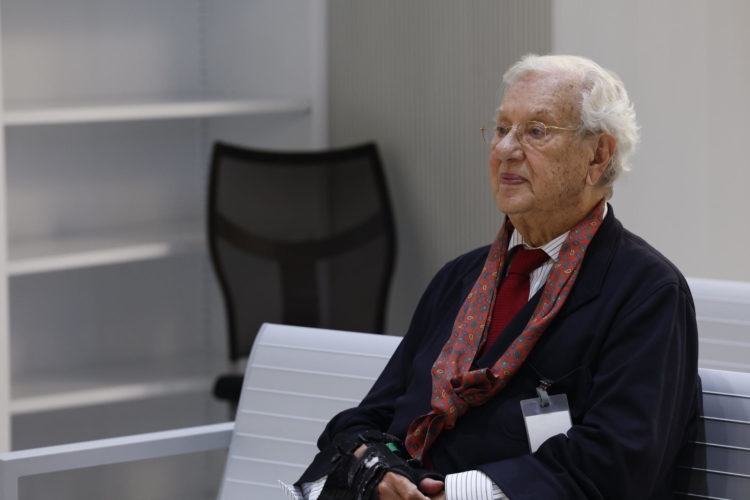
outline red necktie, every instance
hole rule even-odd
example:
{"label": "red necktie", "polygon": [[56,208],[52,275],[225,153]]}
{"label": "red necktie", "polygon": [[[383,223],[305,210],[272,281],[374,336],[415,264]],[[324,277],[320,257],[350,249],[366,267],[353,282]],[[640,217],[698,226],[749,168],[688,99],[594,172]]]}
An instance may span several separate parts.
{"label": "red necktie", "polygon": [[516,252],[511,262],[510,267],[497,292],[487,339],[483,351],[487,350],[510,322],[529,300],[530,284],[530,273],[546,261],[549,257],[543,250],[535,249],[527,249],[520,247]]}

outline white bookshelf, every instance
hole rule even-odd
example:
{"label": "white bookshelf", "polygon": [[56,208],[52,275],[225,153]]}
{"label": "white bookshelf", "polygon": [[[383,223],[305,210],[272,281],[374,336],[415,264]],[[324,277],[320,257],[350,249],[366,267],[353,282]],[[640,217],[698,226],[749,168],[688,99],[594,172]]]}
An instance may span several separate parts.
{"label": "white bookshelf", "polygon": [[21,126],[130,121],[171,119],[214,118],[232,116],[298,114],[310,113],[310,102],[306,100],[278,99],[246,99],[244,100],[186,100],[170,102],[148,101],[86,103],[40,106],[31,102],[26,104],[8,103],[2,120],[6,126]]}
{"label": "white bookshelf", "polygon": [[194,223],[158,228],[145,228],[108,234],[101,234],[78,237],[40,239],[18,242],[10,241],[7,274],[12,277],[38,273],[71,270],[81,268],[119,264],[143,260],[164,258],[185,253],[195,253],[204,251],[204,236],[199,223]]}
{"label": "white bookshelf", "polygon": [[[0,231],[0,451],[17,448],[17,443],[49,444],[211,422],[227,419],[228,409],[212,400],[210,390],[216,375],[227,369],[223,310],[207,256],[204,217],[210,150],[214,140],[267,148],[302,149],[326,146],[326,91],[325,0],[131,0],[0,0],[0,124],[0,206],[4,207]],[[41,495],[70,490],[69,498],[96,496],[95,479],[81,491],[79,481],[29,486]],[[175,478],[175,489],[161,488],[159,498],[175,498],[193,494]],[[159,475],[169,485],[171,469]]]}
{"label": "white bookshelf", "polygon": [[67,370],[57,373],[53,372],[41,373],[15,381],[10,409],[12,415],[60,410],[159,397],[210,391],[217,372],[225,368],[224,360],[218,358],[213,360],[200,356],[169,359],[168,361],[156,360],[115,365],[82,367],[77,370]]}

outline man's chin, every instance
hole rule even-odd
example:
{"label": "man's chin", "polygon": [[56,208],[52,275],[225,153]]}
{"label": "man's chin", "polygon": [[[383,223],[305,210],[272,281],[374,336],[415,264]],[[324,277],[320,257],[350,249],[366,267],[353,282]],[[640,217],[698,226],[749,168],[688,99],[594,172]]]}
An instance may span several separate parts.
{"label": "man's chin", "polygon": [[499,211],[509,216],[520,215],[531,210],[532,206],[530,201],[517,196],[506,196],[495,200]]}

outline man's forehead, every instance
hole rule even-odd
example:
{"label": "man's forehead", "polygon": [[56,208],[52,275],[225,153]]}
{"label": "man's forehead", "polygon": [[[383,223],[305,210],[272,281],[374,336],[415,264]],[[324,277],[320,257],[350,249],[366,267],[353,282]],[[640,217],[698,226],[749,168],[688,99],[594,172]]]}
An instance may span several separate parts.
{"label": "man's forehead", "polygon": [[532,73],[523,77],[508,89],[497,112],[499,118],[512,114],[522,113],[532,118],[542,119],[546,118],[555,119],[566,117],[570,114],[578,112],[579,102],[579,86],[576,80],[564,74],[546,74]]}
{"label": "man's forehead", "polygon": [[[537,118],[555,118],[559,113],[560,106],[533,106],[523,108],[524,113]],[[498,117],[503,117],[514,112],[518,111],[517,107],[511,106],[506,110],[502,104],[497,110]]]}

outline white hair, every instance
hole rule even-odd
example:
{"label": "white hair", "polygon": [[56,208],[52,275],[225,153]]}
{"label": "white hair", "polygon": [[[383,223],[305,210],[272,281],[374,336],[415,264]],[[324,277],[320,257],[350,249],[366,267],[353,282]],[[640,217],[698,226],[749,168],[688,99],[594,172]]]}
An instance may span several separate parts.
{"label": "white hair", "polygon": [[568,73],[578,78],[581,89],[581,99],[579,107],[581,115],[581,131],[594,133],[607,132],[617,140],[615,154],[599,180],[599,185],[605,188],[607,199],[612,196],[614,183],[622,171],[630,171],[629,158],[634,150],[639,138],[639,131],[633,105],[630,101],[622,81],[616,74],[603,68],[593,61],[584,57],[564,55],[549,55],[541,56],[530,54],[525,56],[508,69],[503,77],[506,91],[527,74],[534,72],[546,74],[555,73]]}

